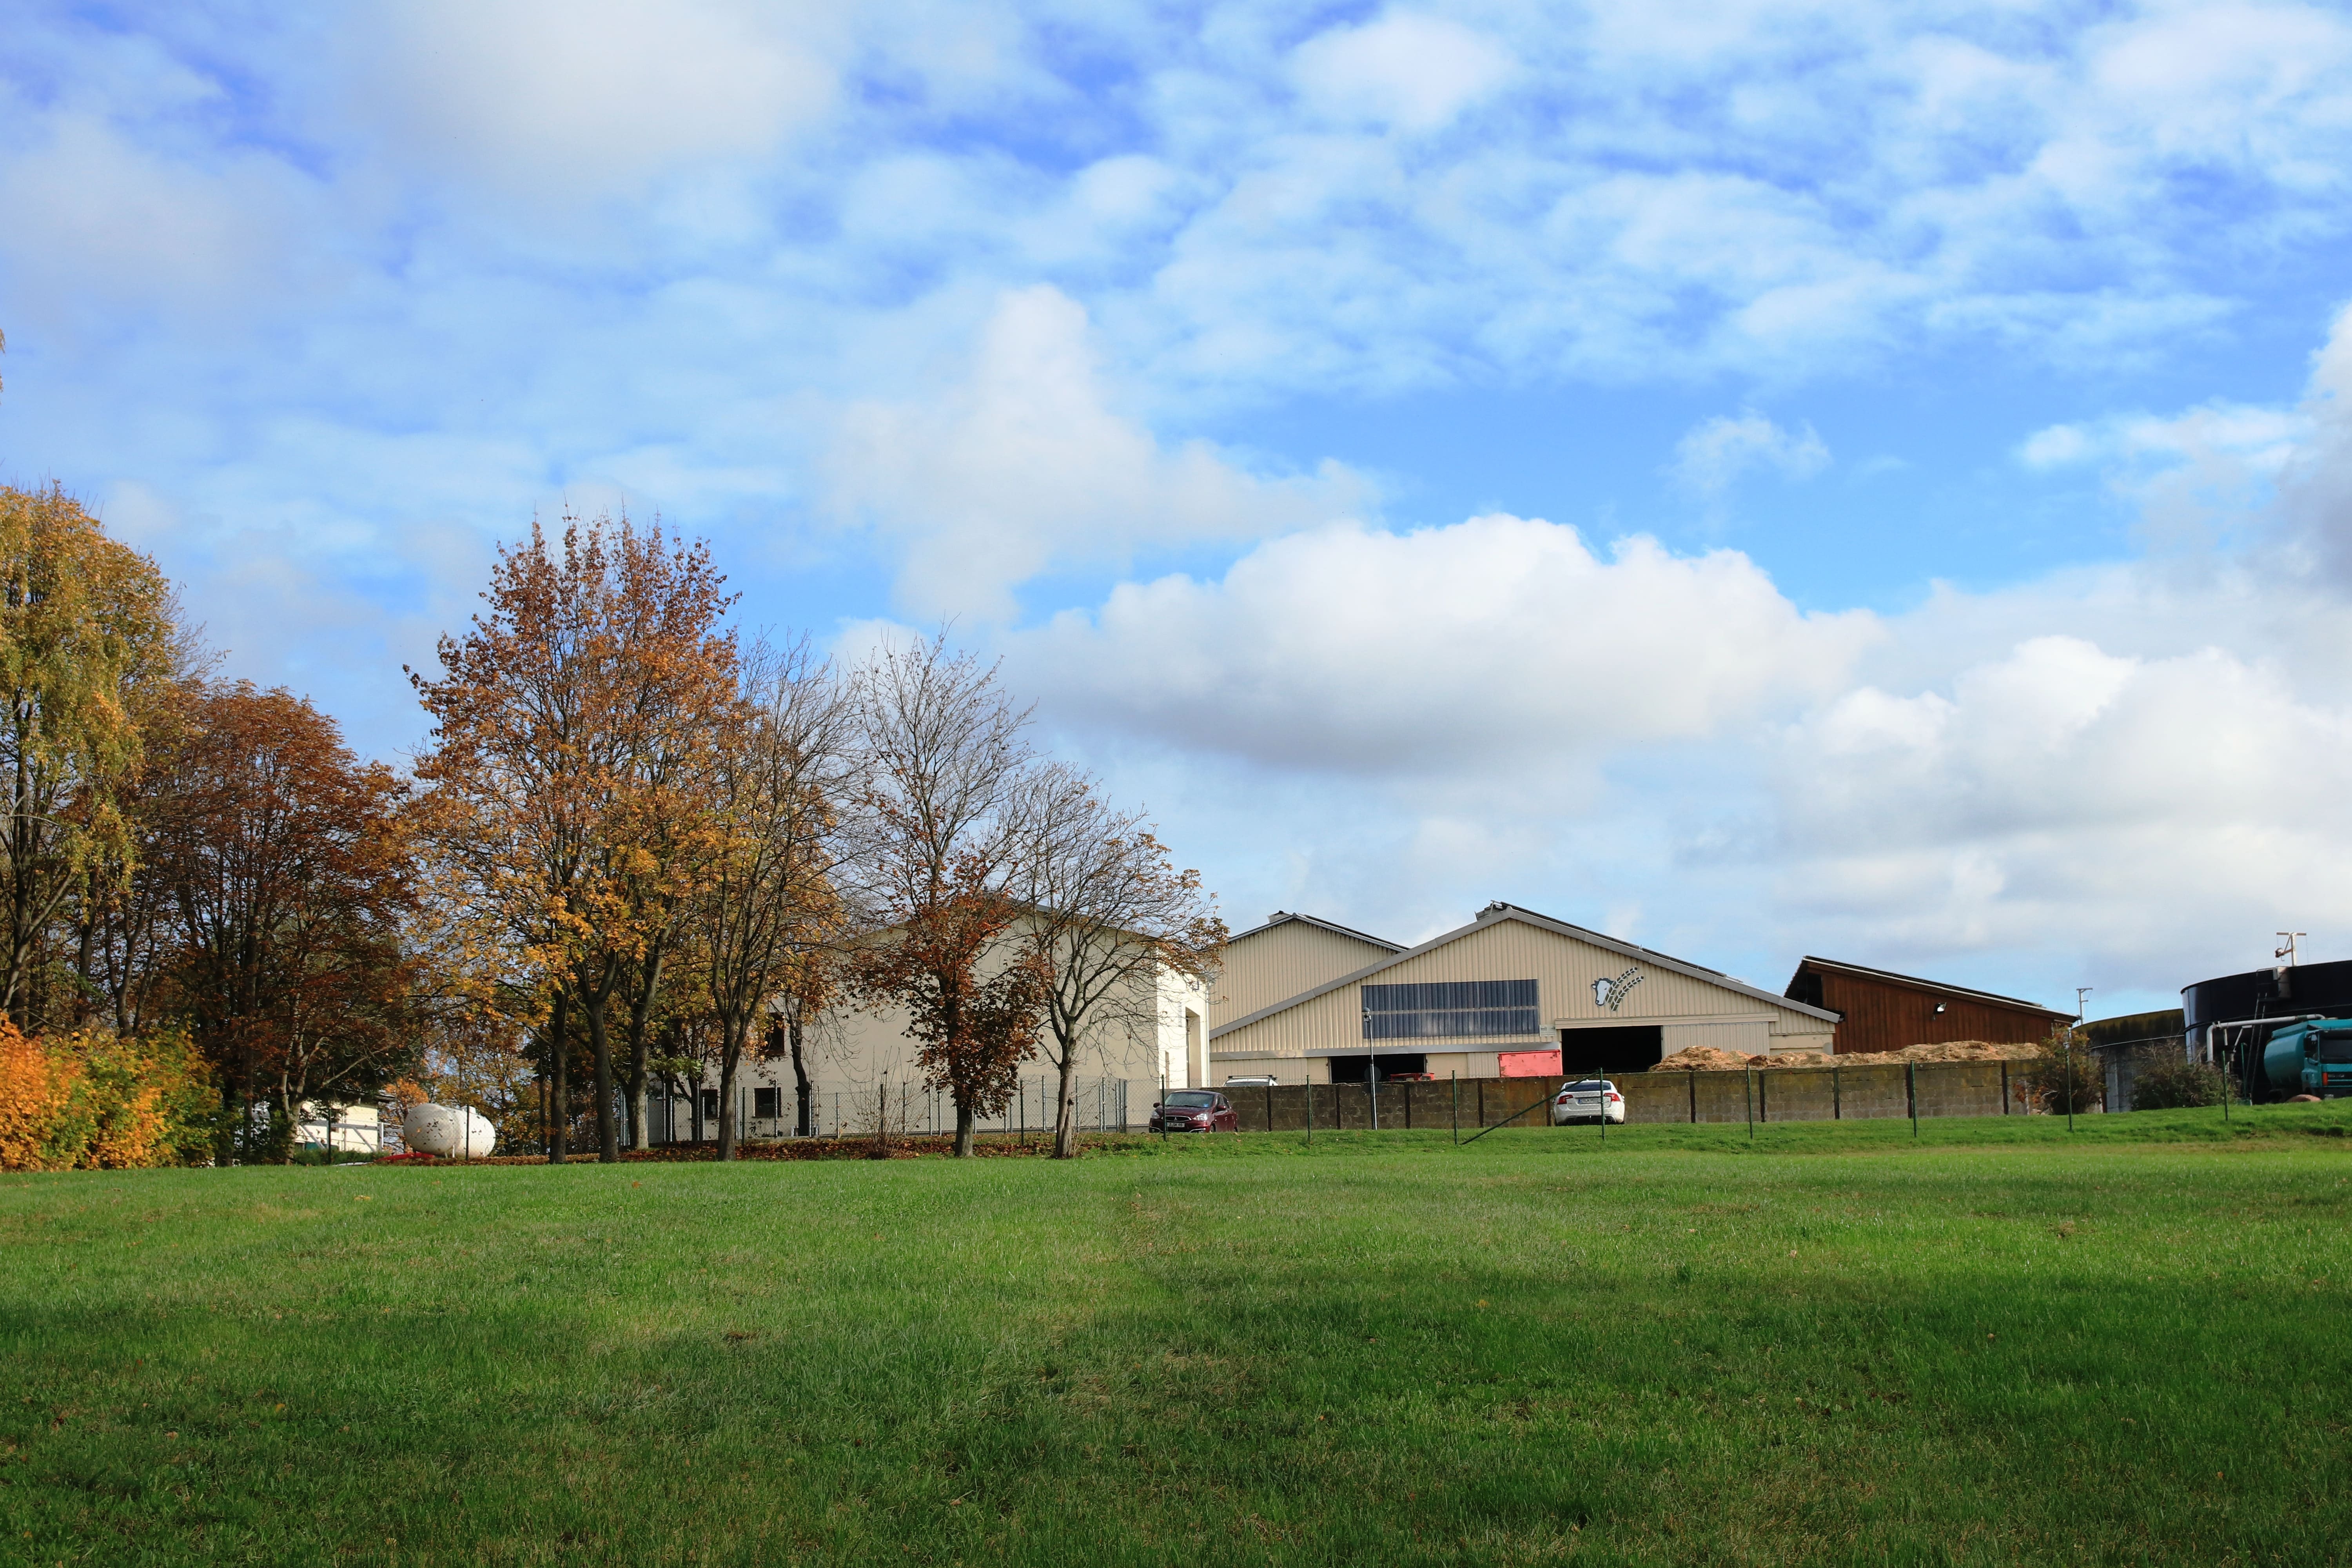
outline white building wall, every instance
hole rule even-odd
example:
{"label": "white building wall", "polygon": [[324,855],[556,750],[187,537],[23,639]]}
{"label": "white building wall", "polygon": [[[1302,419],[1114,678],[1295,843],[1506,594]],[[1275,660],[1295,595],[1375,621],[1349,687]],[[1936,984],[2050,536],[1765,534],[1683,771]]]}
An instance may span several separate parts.
{"label": "white building wall", "polygon": [[[906,1013],[896,1007],[872,1012],[842,1005],[829,1010],[805,1030],[803,1053],[822,1128],[870,1129],[887,1093],[894,1125],[926,1130],[933,1120],[951,1117],[946,1099],[925,1090],[916,1058],[919,1044],[905,1034]],[[1157,981],[1152,1021],[1131,1030],[1124,1019],[1108,1023],[1082,1041],[1076,1074],[1084,1099],[1098,1081],[1128,1081],[1129,1112],[1139,1123],[1165,1075],[1171,1088],[1205,1082],[1208,993],[1198,980],[1163,973]],[[751,1138],[790,1135],[795,1110],[795,1079],[789,1053],[764,1059],[748,1052],[737,1073],[735,1112],[747,1118]],[[1049,1115],[1059,1072],[1042,1053],[1020,1068],[1029,1126]],[[691,1136],[690,1112],[683,1103],[676,1109],[675,1138]],[[775,1090],[776,1117],[757,1116],[762,1089]],[[716,1092],[719,1074],[714,1065],[706,1072],[701,1088]],[[664,1130],[656,1111],[655,1135]]]}

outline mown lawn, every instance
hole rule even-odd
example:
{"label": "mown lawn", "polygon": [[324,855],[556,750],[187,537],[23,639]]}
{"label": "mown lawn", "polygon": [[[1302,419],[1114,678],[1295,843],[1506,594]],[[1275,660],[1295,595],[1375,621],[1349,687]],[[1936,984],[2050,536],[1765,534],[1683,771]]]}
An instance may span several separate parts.
{"label": "mown lawn", "polygon": [[2352,1557],[2352,1144],[2338,1107],[2088,1120],[2074,1139],[2047,1119],[1895,1124],[1716,1129],[1511,1130],[1457,1151],[1444,1132],[1149,1143],[1082,1160],[174,1172],[0,1178],[0,1560],[41,1563],[2328,1563]]}

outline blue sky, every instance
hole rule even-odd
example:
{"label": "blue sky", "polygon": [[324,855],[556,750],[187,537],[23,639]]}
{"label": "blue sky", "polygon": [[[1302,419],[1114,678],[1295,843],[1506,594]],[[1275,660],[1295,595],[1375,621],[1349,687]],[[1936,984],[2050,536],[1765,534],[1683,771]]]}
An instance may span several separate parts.
{"label": "blue sky", "polygon": [[2282,5],[1052,5],[423,0],[326,7],[28,4],[0,56],[0,475],[66,483],[175,575],[236,672],[310,693],[369,751],[397,757],[422,731],[399,671],[467,613],[496,542],[562,509],[627,508],[713,540],[755,625],[804,626],[843,652],[940,622],[1003,663],[1051,744],[1152,808],[1242,925],[1290,907],[1410,939],[1504,897],[1777,984],[1807,951],[2106,1009],[2162,1003],[2183,982],[2257,963],[2289,924],[2326,957],[2352,952],[2352,710],[2345,704],[2351,303],[2352,23],[2332,7]]}

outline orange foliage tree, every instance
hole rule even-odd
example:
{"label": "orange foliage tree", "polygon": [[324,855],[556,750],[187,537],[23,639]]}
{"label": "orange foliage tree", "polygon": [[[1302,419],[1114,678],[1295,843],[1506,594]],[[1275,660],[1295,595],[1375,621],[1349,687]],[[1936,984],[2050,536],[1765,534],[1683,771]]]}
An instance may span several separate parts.
{"label": "orange foliage tree", "polygon": [[304,1103],[315,1097],[373,1092],[415,1057],[417,968],[402,930],[416,901],[400,783],[382,763],[362,764],[343,744],[334,721],[292,693],[238,682],[200,691],[184,726],[152,759],[143,803],[148,818],[142,877],[154,880],[165,912],[164,994],[214,1068],[233,1107],[268,1107],[267,1153],[283,1159]]}
{"label": "orange foliage tree", "polygon": [[717,624],[731,603],[702,545],[672,545],[661,533],[569,518],[557,550],[535,524],[528,543],[503,552],[469,632],[439,641],[440,679],[410,673],[436,729],[416,773],[427,788],[418,817],[432,850],[436,903],[482,1005],[540,1028],[551,1105],[550,1154],[562,1158],[570,1108],[566,1069],[572,1011],[579,1012],[594,1061],[593,1111],[601,1156],[618,1159],[611,1006],[634,984],[649,1016],[666,948],[701,879],[714,843],[708,796],[710,759],[737,729],[734,637]]}
{"label": "orange foliage tree", "polygon": [[971,1154],[975,1118],[1001,1115],[1012,1100],[1021,1063],[1034,1056],[1052,985],[1051,963],[1034,944],[1006,941],[1024,917],[1022,906],[991,885],[991,868],[978,857],[965,855],[951,867],[944,885],[920,906],[907,910],[887,933],[856,952],[852,962],[856,986],[869,1004],[894,1005],[907,1013],[906,1034],[918,1043],[917,1063],[929,1087],[950,1093],[956,1114],[954,1150],[959,1158]]}

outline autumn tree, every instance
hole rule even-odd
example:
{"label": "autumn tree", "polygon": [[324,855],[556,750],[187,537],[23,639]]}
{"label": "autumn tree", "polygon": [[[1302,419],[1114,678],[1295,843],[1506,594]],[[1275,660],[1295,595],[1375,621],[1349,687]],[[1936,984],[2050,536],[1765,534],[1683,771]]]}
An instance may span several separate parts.
{"label": "autumn tree", "polygon": [[428,788],[423,814],[436,857],[436,885],[486,978],[483,993],[529,995],[550,1067],[556,1157],[562,1155],[567,1046],[576,1008],[593,1061],[593,1109],[601,1157],[618,1159],[611,1005],[632,980],[647,995],[660,986],[662,944],[687,906],[709,853],[708,759],[730,743],[737,714],[734,637],[718,626],[730,602],[703,545],[674,544],[660,533],[567,517],[560,549],[535,524],[527,544],[503,551],[469,632],[439,642],[440,679],[411,675],[436,729],[416,773]]}
{"label": "autumn tree", "polygon": [[241,681],[203,692],[184,726],[150,759],[148,858],[140,874],[159,890],[167,999],[214,1068],[231,1107],[268,1105],[274,1151],[282,1158],[304,1102],[320,1095],[373,1089],[413,1058],[415,972],[403,935],[415,901],[399,781],[382,764],[362,764],[343,744],[335,722],[293,694]]}
{"label": "autumn tree", "polygon": [[0,689],[8,705],[0,734],[0,1009],[25,1028],[41,1025],[43,970],[61,909],[98,872],[118,881],[136,858],[123,801],[143,755],[141,710],[173,674],[171,586],[147,557],[107,537],[100,523],[58,488],[43,490],[0,488]]}
{"label": "autumn tree", "polygon": [[857,794],[861,883],[877,932],[856,949],[851,981],[865,1005],[904,1007],[928,1082],[953,1096],[958,1155],[970,1154],[975,1117],[997,1113],[1010,1100],[1018,1062],[1034,1053],[1043,975],[1032,952],[1016,951],[1017,900],[1011,890],[1020,869],[1020,813],[1036,761],[1024,737],[1027,718],[997,686],[994,668],[947,649],[943,635],[925,644],[887,647],[860,671],[857,683],[863,778]]}
{"label": "autumn tree", "polygon": [[1204,982],[1216,966],[1227,932],[1195,869],[1178,869],[1143,813],[1114,809],[1092,781],[1058,765],[1040,771],[1023,815],[1025,845],[1019,858],[1025,933],[1051,976],[1045,1000],[1044,1053],[1058,1073],[1058,1094],[1054,1150],[1056,1158],[1073,1157],[1076,1141],[1075,1076],[1083,1052],[1113,1033],[1154,1041],[1164,1025],[1181,1022],[1181,1001],[1167,995],[1168,983]]}
{"label": "autumn tree", "polygon": [[906,1034],[918,1043],[917,1064],[929,1088],[949,1093],[955,1110],[954,1152],[959,1158],[971,1155],[976,1118],[1003,1114],[1017,1087],[1020,1064],[1035,1056],[1053,980],[1045,953],[1016,937],[1024,909],[996,884],[997,869],[978,854],[959,855],[936,894],[902,915],[880,938],[856,951],[851,963],[856,986],[868,1003],[897,1006],[907,1015]]}
{"label": "autumn tree", "polygon": [[738,1131],[733,1111],[737,1074],[747,1045],[757,1045],[760,1018],[778,1005],[796,1027],[824,950],[845,930],[844,906],[835,877],[841,847],[837,805],[851,735],[850,712],[836,679],[800,643],[782,649],[758,648],[746,662],[743,723],[733,744],[715,759],[712,801],[717,842],[697,906],[701,963],[710,1011],[719,1026],[719,1158],[733,1159]]}

